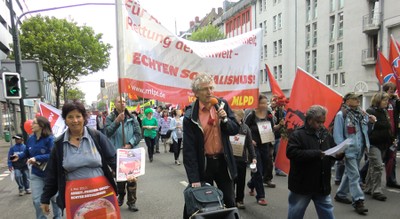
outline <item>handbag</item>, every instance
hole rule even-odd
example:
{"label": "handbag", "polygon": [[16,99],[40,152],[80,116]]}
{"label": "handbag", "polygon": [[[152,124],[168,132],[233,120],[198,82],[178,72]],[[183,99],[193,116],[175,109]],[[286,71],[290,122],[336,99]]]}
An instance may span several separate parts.
{"label": "handbag", "polygon": [[223,199],[223,195],[222,191],[215,187],[208,184],[202,184],[202,187],[193,187],[192,188],[190,184],[184,191],[184,198],[186,206],[187,215],[191,215],[199,213],[213,211],[221,209],[224,209]]}

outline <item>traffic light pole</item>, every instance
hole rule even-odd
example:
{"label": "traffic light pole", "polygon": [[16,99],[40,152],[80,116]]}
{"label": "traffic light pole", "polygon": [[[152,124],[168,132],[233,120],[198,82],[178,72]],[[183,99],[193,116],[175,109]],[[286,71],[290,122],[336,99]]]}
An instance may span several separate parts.
{"label": "traffic light pole", "polygon": [[[13,5],[13,0],[10,0],[10,5],[11,23],[13,39],[13,46],[15,62],[16,72],[21,75],[22,70],[21,72],[22,61],[20,53],[19,37],[16,22],[15,24]],[[26,120],[26,114],[25,110],[24,101],[22,97],[19,101],[21,116],[21,122],[20,127],[22,131],[23,135],[23,137],[26,141],[28,136],[23,126]]]}
{"label": "traffic light pole", "polygon": [[[17,27],[19,22],[22,17],[28,14],[41,12],[61,9],[75,7],[83,6],[98,5],[116,5],[113,3],[86,3],[70,5],[50,8],[36,10],[30,11],[25,12],[20,15],[15,22],[14,15],[15,14],[13,8],[13,0],[10,0],[10,9],[12,28],[13,42],[13,46],[15,62],[16,72],[20,74],[21,75],[22,70],[21,72],[22,61],[19,40],[18,29]],[[23,136],[26,141],[27,138],[27,134],[24,129],[23,126],[26,120],[25,108],[23,100],[23,98],[22,97],[19,101],[21,113],[21,129],[23,133]]]}

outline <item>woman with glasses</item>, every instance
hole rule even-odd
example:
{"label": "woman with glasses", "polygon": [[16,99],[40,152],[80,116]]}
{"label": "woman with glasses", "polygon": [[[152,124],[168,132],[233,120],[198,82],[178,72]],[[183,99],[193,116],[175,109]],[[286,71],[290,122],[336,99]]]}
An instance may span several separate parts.
{"label": "woman with glasses", "polygon": [[[43,213],[40,207],[40,200],[43,190],[45,183],[45,178],[46,174],[45,171],[50,155],[50,153],[54,145],[54,138],[50,124],[46,117],[38,116],[33,120],[32,125],[32,130],[33,134],[29,137],[26,143],[26,147],[25,151],[17,155],[14,160],[28,158],[28,164],[32,164],[32,169],[30,179],[32,194],[33,204],[35,208],[36,214],[36,219],[45,219],[47,218]],[[57,206],[56,201],[57,194],[51,197],[51,203],[52,205],[54,218],[62,218],[61,213],[61,209]]]}

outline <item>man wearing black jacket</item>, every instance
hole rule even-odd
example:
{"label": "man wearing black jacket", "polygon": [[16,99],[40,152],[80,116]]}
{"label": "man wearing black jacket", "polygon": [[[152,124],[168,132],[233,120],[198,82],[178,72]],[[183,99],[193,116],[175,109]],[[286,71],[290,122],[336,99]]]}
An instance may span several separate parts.
{"label": "man wearing black jacket", "polygon": [[[200,187],[202,182],[206,182],[212,185],[215,182],[217,186],[223,193],[224,204],[228,207],[235,207],[235,198],[233,180],[236,178],[237,172],[235,161],[229,139],[229,135],[236,135],[239,131],[239,125],[235,119],[234,114],[225,100],[220,99],[216,105],[211,104],[211,99],[215,98],[213,94],[214,86],[213,78],[209,75],[204,73],[200,73],[194,79],[192,83],[192,90],[197,98],[186,110],[183,121],[183,128],[184,132],[183,139],[183,161],[186,171],[189,183],[193,187]],[[184,210],[184,219],[191,215],[186,215],[186,210]]]}
{"label": "man wearing black jacket", "polygon": [[[312,199],[313,201],[319,218],[330,219],[334,219],[333,211],[333,207],[330,195],[331,189],[331,167],[335,158],[330,156],[326,156],[324,152],[335,145],[333,138],[324,126],[327,110],[323,107],[318,105],[313,105],[306,111],[305,125],[297,129],[290,135],[287,148],[286,154],[290,161],[290,169],[288,183],[289,191],[289,202],[288,219],[303,218],[307,207]],[[337,158],[343,158],[344,152],[336,155]]]}

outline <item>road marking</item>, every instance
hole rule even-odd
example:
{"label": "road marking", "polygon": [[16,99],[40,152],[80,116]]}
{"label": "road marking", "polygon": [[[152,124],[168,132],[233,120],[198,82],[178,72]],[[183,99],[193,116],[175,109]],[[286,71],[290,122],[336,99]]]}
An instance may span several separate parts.
{"label": "road marking", "polygon": [[1,174],[0,175],[0,181],[7,177],[10,173],[10,172],[11,171],[7,170],[5,171]]}

